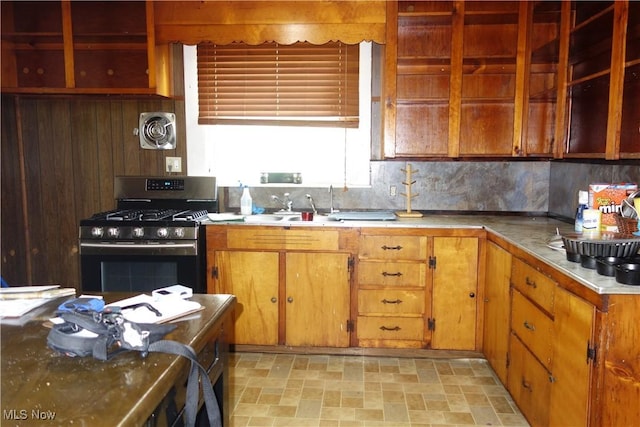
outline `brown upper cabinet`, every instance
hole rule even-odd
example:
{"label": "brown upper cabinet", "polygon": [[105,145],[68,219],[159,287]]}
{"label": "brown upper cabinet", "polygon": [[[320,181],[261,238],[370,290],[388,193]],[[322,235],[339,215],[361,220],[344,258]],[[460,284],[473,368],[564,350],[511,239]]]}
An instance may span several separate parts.
{"label": "brown upper cabinet", "polygon": [[472,157],[587,157],[614,160],[622,158],[640,158],[640,108],[637,101],[640,97],[640,4],[636,2],[486,1],[401,1],[388,3],[383,96],[383,153],[385,158]]}
{"label": "brown upper cabinet", "polygon": [[564,157],[602,158],[612,160],[623,158],[640,158],[640,60],[640,3],[632,1],[605,1],[601,2],[573,2],[571,6],[563,4],[563,13],[567,28],[562,34],[561,43],[566,45],[568,61],[566,76],[568,101],[566,110],[567,132],[564,148]]}
{"label": "brown upper cabinet", "polygon": [[2,93],[124,94],[172,96],[171,67],[171,50],[168,44],[156,45],[155,38],[153,5],[152,1],[97,1],[87,2],[63,0],[58,1],[24,2],[2,1]]}
{"label": "brown upper cabinet", "polygon": [[[527,144],[523,128],[525,85],[528,81],[530,8],[527,2],[509,1],[402,1],[388,3],[384,93],[384,154],[386,158],[403,157],[459,157],[551,155],[547,133],[530,132]],[[541,121],[548,120],[549,112],[543,108],[542,114],[534,115],[528,124],[532,129],[539,129]],[[543,142],[534,141],[534,137],[547,139]]]}

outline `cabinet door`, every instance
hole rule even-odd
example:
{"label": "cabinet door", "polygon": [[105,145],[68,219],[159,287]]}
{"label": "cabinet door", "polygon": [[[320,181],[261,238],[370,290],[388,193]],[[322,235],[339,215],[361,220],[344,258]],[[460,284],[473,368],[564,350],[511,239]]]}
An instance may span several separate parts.
{"label": "cabinet door", "polygon": [[347,347],[349,343],[349,334],[346,326],[350,315],[350,287],[349,254],[343,253],[314,253],[288,252],[286,256],[286,307],[285,344],[292,346],[314,346]]}
{"label": "cabinet door", "polygon": [[510,253],[491,242],[487,246],[486,276],[485,287],[484,316],[484,353],[492,367],[503,384],[507,383],[507,363],[510,301],[509,296],[511,264],[512,259]]}
{"label": "cabinet door", "polygon": [[[514,334],[510,337],[510,363],[507,387],[515,402],[530,423],[534,427],[549,426],[549,398],[551,386],[548,372]],[[567,427],[582,424],[566,424]]]}
{"label": "cabinet door", "polygon": [[587,349],[593,345],[593,330],[595,311],[594,306],[562,289],[556,289],[555,317],[554,328],[555,328],[553,366],[553,375],[554,381],[551,388],[550,418],[549,425],[553,426],[588,425],[588,414],[591,376],[593,361],[588,355]]}
{"label": "cabinet door", "polygon": [[478,257],[478,238],[450,237],[435,237],[434,242],[434,255],[436,259],[436,265],[433,275],[433,302],[432,315],[435,320],[435,327],[432,338],[432,348],[439,349],[474,350],[476,346],[476,321],[477,309],[476,304]]}
{"label": "cabinet door", "polygon": [[231,342],[238,344],[267,345],[276,345],[278,341],[278,294],[279,272],[279,253],[273,252],[217,251],[215,255],[215,263],[218,273],[218,278],[214,288],[217,292],[233,294],[237,297],[237,303],[234,313],[234,330],[231,335]]}

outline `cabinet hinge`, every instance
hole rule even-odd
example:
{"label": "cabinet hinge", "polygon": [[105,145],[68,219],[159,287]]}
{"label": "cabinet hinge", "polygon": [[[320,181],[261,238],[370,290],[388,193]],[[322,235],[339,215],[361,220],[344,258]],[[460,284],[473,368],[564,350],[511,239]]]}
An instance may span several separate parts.
{"label": "cabinet hinge", "polygon": [[428,262],[428,264],[429,268],[434,269],[436,268],[436,258],[435,256],[433,257],[430,256]]}
{"label": "cabinet hinge", "polygon": [[354,332],[355,328],[354,326],[354,322],[351,320],[347,319],[346,324],[347,333],[348,332]]}
{"label": "cabinet hinge", "polygon": [[595,362],[596,357],[597,353],[597,350],[595,346],[594,347],[590,347],[590,342],[587,343],[586,354],[586,361],[588,364],[590,359],[594,361]]}
{"label": "cabinet hinge", "polygon": [[355,261],[353,256],[349,256],[349,257],[347,261],[347,265],[349,273],[353,273],[353,272]]}
{"label": "cabinet hinge", "polygon": [[214,266],[211,270],[211,278],[214,279],[218,279],[218,270],[217,266]]}
{"label": "cabinet hinge", "polygon": [[435,331],[436,327],[436,319],[432,318],[428,318],[427,321],[427,326],[428,330]]}
{"label": "cabinet hinge", "polygon": [[510,361],[509,354],[507,351],[506,358],[506,368],[509,368],[510,365]]}

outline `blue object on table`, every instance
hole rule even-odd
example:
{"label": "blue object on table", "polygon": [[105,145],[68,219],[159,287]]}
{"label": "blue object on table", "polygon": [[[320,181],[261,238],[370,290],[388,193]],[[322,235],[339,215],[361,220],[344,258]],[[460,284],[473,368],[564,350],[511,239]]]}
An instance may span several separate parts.
{"label": "blue object on table", "polygon": [[5,287],[9,287],[8,283],[0,276],[0,287],[7,288]]}
{"label": "blue object on table", "polygon": [[103,310],[105,305],[103,300],[99,298],[95,298],[79,297],[81,298],[76,298],[63,302],[58,308],[58,312],[85,312],[94,311],[99,312]]}

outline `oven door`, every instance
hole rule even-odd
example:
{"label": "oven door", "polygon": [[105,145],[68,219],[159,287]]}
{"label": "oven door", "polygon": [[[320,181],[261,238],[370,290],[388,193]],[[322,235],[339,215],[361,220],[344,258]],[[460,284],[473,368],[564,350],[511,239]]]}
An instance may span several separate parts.
{"label": "oven door", "polygon": [[95,241],[80,241],[81,282],[83,292],[149,292],[155,289],[176,284],[180,284],[192,288],[194,293],[206,293],[205,266],[203,253],[196,240],[157,243],[149,242],[121,242],[115,243]]}

